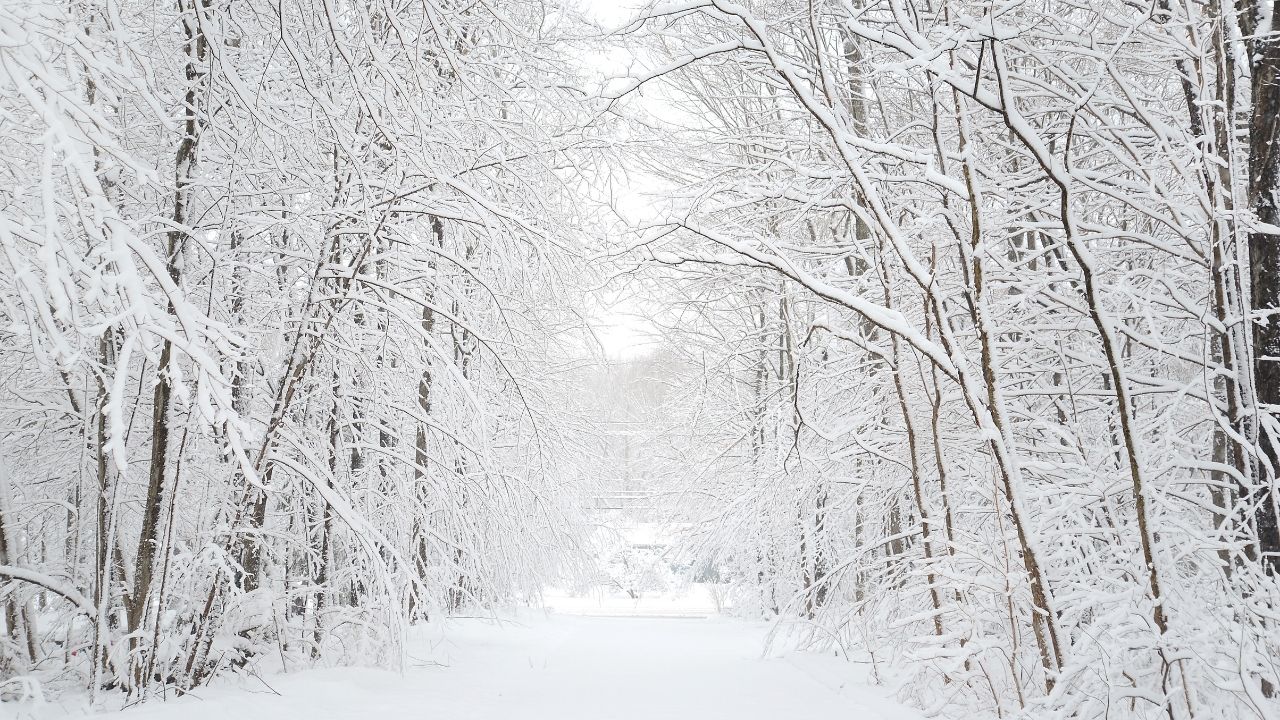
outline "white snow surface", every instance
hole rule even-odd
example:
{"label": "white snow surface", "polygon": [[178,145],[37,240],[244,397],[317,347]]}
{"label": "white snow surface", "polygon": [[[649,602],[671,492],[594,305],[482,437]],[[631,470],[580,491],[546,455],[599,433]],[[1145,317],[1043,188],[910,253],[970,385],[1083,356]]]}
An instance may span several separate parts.
{"label": "white snow surface", "polygon": [[445,624],[416,629],[404,673],[364,668],[317,669],[225,683],[184,698],[145,705],[97,717],[118,720],[271,720],[388,719],[509,720],[718,720],[920,720],[923,716],[890,700],[888,689],[867,684],[862,667],[828,654],[762,652],[769,625],[714,618],[564,616],[539,614],[511,620],[455,619]]}

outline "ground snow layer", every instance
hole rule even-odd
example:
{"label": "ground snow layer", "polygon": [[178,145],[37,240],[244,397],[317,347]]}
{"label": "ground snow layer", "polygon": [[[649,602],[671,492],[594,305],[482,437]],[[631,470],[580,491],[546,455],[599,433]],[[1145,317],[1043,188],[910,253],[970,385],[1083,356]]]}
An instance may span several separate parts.
{"label": "ground snow layer", "polygon": [[447,626],[419,630],[404,673],[352,668],[310,670],[200,692],[201,698],[187,697],[165,703],[157,702],[102,717],[117,720],[354,720],[373,719],[478,720],[919,720],[921,716],[886,699],[886,690],[861,683],[859,667],[831,656],[801,655],[761,657],[767,626],[719,619],[631,617],[594,617],[551,615],[499,623],[489,620],[452,620]]}

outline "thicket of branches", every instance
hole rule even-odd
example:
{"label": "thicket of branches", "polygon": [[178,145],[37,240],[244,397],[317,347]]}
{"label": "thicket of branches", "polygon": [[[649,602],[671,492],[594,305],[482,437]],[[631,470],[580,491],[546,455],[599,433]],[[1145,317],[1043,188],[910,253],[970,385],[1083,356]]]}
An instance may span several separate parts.
{"label": "thicket of branches", "polygon": [[[637,255],[666,266],[664,283],[682,295],[659,323],[698,369],[690,383],[703,397],[685,417],[702,431],[689,445],[704,464],[695,475],[674,471],[693,548],[725,565],[742,607],[798,619],[820,639],[869,650],[875,662],[911,668],[904,692],[925,707],[952,713],[1037,717],[1271,717],[1277,683],[1275,452],[1275,318],[1277,62],[1280,56],[1269,3],[1183,3],[762,2],[739,4],[713,0],[654,5],[627,30],[647,69],[614,86],[614,97],[659,91],[667,123],[654,121],[649,170],[677,189],[669,207],[634,243]],[[672,409],[692,406],[686,391]]]}
{"label": "thicket of branches", "polygon": [[553,472],[561,445],[556,397],[549,393],[573,318],[566,299],[585,270],[575,262],[583,211],[572,203],[574,177],[595,158],[564,37],[581,34],[571,14],[541,2],[483,3],[180,0],[172,5],[124,1],[0,4],[0,522],[0,672],[10,696],[25,682],[122,690],[137,697],[167,688],[185,691],[267,654],[288,664],[395,658],[405,624],[434,614],[534,593],[573,556],[575,519]]}
{"label": "thicket of branches", "polygon": [[[1225,718],[1274,716],[1280,673],[1277,500],[1280,309],[1280,44],[1275,0],[983,4],[956,0],[773,0],[742,5],[712,0],[653,5],[616,36],[637,50],[639,67],[598,103],[582,97],[571,70],[591,33],[569,10],[540,2],[178,0],[174,3],[17,1],[0,5],[0,668],[6,694],[31,681],[145,695],[193,689],[232,667],[392,658],[411,621],[528,594],[576,561],[575,500],[594,466],[583,447],[633,460],[631,445],[592,441],[587,399],[560,385],[582,381],[579,304],[591,177],[610,177],[608,127],[616,114],[670,201],[628,246],[648,267],[668,345],[650,366],[685,382],[616,412],[627,425],[655,420],[635,473],[666,472],[692,548],[734,584],[739,609],[797,620],[819,638],[911,671],[903,691],[928,709],[983,716]],[[662,87],[659,119],[641,117],[630,96]]]}

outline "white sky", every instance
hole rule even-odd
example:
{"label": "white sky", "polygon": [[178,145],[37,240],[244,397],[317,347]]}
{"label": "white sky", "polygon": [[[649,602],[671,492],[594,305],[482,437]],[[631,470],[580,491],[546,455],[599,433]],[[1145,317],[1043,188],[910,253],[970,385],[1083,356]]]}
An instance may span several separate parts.
{"label": "white sky", "polygon": [[643,355],[656,343],[656,337],[653,333],[654,328],[646,319],[635,314],[635,309],[624,305],[603,311],[591,321],[593,330],[608,357],[614,359],[627,359]]}
{"label": "white sky", "polygon": [[[601,298],[601,306],[593,313],[588,321],[606,356],[615,359],[624,359],[643,355],[654,345],[657,336],[654,327],[644,316],[639,304],[626,299],[612,300]],[[580,7],[593,19],[609,30],[619,27],[635,16],[644,0],[578,0]],[[643,188],[636,187],[624,177],[613,177],[612,183],[618,209],[632,219],[637,219],[650,202],[642,196]],[[615,53],[604,53],[590,61],[595,70],[620,74],[625,73],[630,59],[627,53],[620,49]]]}
{"label": "white sky", "polygon": [[580,6],[591,16],[607,26],[614,26],[622,24],[635,15],[636,9],[644,4],[639,0],[579,0]]}

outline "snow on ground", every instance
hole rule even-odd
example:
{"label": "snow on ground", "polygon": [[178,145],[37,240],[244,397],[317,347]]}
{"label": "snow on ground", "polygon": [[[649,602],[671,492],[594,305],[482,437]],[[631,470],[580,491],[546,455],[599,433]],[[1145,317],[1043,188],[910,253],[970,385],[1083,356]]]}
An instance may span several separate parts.
{"label": "snow on ground", "polygon": [[859,667],[829,656],[760,656],[768,624],[718,619],[537,614],[506,621],[468,619],[417,629],[404,673],[368,669],[322,669],[268,677],[264,682],[247,679],[166,703],[156,702],[99,718],[114,720],[351,720],[359,719],[524,720],[920,720],[922,716],[887,699],[887,691],[859,681]]}

